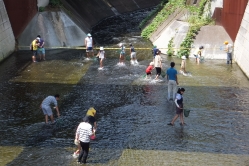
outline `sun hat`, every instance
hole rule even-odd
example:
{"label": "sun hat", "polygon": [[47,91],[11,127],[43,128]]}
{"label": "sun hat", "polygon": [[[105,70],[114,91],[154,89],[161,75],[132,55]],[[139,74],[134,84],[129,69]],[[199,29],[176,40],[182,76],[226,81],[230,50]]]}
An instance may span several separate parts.
{"label": "sun hat", "polygon": [[184,56],[180,57],[184,60],[186,59],[186,56]]}
{"label": "sun hat", "polygon": [[87,36],[91,37],[91,34],[89,33],[88,32]]}
{"label": "sun hat", "polygon": [[100,50],[104,50],[104,48],[102,47],[100,47]]}
{"label": "sun hat", "polygon": [[154,65],[154,62],[150,62],[150,65]]}
{"label": "sun hat", "polygon": [[228,41],[225,41],[224,44],[228,44]]}

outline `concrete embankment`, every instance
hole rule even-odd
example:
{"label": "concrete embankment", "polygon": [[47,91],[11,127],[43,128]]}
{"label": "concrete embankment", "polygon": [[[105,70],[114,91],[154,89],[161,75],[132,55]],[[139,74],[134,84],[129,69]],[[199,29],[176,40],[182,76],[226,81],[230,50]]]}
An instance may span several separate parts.
{"label": "concrete embankment", "polygon": [[1,61],[7,57],[10,54],[14,51],[15,47],[15,40],[14,36],[9,19],[5,6],[3,2],[3,0],[0,0],[0,18],[3,18],[1,19],[0,20],[0,61]]}

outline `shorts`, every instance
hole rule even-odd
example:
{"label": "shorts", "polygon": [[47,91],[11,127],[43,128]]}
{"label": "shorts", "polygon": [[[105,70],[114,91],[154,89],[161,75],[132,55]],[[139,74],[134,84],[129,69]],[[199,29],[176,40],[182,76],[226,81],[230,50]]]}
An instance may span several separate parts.
{"label": "shorts", "polygon": [[161,73],[161,68],[159,67],[155,67],[156,69],[157,75],[159,75],[160,77]]}
{"label": "shorts", "polygon": [[42,106],[42,110],[44,114],[44,115],[48,115],[49,116],[53,115],[53,114],[52,110],[50,106]]}
{"label": "shorts", "polygon": [[151,72],[148,72],[145,74],[150,75],[151,75]]}
{"label": "shorts", "polygon": [[[183,109],[181,109],[177,107],[176,108],[176,114],[180,114],[183,113]],[[183,108],[183,104],[179,104],[180,107]]]}
{"label": "shorts", "polygon": [[122,51],[121,50],[120,55],[124,56],[126,54],[124,53],[126,52]]}
{"label": "shorts", "polygon": [[93,48],[91,47],[87,47],[86,52],[93,52]]}
{"label": "shorts", "polygon": [[37,55],[37,50],[33,50],[32,55],[35,56]]}
{"label": "shorts", "polygon": [[41,55],[45,55],[45,49],[43,48],[38,48],[37,53],[38,55],[43,54]]}
{"label": "shorts", "polygon": [[131,52],[131,58],[136,58],[136,52]]}

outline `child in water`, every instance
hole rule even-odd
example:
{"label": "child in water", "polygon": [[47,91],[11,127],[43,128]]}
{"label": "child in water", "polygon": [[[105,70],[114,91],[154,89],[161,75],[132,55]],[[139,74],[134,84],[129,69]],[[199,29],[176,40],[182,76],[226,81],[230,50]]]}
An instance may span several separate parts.
{"label": "child in water", "polygon": [[119,45],[120,49],[120,53],[119,64],[124,64],[125,54],[125,48],[123,44],[124,43],[120,43]]}
{"label": "child in water", "polygon": [[188,74],[187,73],[185,69],[186,67],[186,56],[182,56],[182,59],[180,72],[184,75]]}
{"label": "child in water", "polygon": [[100,68],[98,69],[103,69],[103,61],[105,58],[105,52],[103,47],[100,47],[100,51],[99,52],[96,56],[97,57],[99,57],[100,61]]}
{"label": "child in water", "polygon": [[146,70],[146,77],[147,79],[149,75],[150,77],[151,79],[151,76],[152,72],[151,72],[154,68],[154,62],[150,62],[150,63]]}

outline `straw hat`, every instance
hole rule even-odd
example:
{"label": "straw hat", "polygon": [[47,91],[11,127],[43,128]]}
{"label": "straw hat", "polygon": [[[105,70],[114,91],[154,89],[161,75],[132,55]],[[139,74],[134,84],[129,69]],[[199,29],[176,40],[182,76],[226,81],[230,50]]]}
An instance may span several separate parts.
{"label": "straw hat", "polygon": [[228,41],[225,41],[224,44],[228,44]]}

